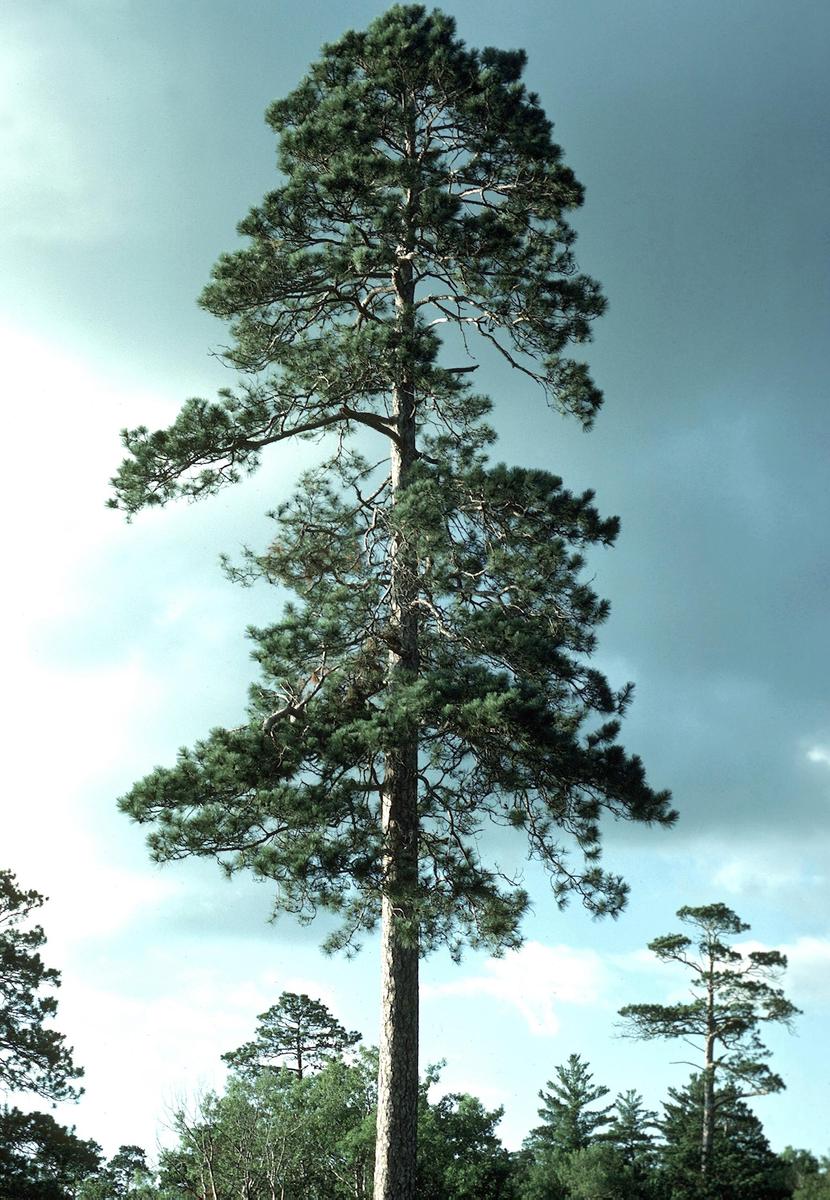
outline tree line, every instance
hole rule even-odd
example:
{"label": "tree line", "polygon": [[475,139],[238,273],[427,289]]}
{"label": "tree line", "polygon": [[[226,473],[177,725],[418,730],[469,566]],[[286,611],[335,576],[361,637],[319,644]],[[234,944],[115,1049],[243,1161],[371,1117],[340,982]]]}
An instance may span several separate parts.
{"label": "tree line", "polygon": [[[677,915],[690,932],[665,935],[649,943],[658,959],[680,961],[690,974],[690,999],[673,1005],[631,1005],[619,1010],[624,1032],[632,1036],[692,1040],[701,1052],[698,1069],[684,1086],[670,1089],[660,1114],[649,1109],[635,1086],[613,1097],[581,1056],[572,1053],[540,1090],[539,1122],[517,1152],[505,1149],[497,1132],[504,1108],[489,1109],[473,1094],[438,1095],[442,1063],[427,1069],[418,1086],[416,1186],[422,1200],[786,1200],[830,1199],[830,1161],[799,1149],[775,1155],[747,1098],[781,1090],[784,1080],[771,1071],[761,1033],[768,1022],[788,1024],[797,1012],[778,986],[787,960],[776,951],[742,951],[733,941],[749,927],[723,904],[681,909]],[[360,1032],[346,1029],[323,1003],[307,995],[286,992],[258,1018],[253,1038],[221,1056],[230,1073],[225,1091],[203,1096],[169,1114],[176,1140],[151,1166],[143,1148],[126,1144],[107,1160],[96,1141],[82,1139],[46,1113],[0,1108],[0,1200],[369,1200],[373,1193],[377,1135],[378,1051],[361,1045]],[[82,1073],[62,1035],[46,1025],[56,1012],[57,972],[45,966],[39,953],[45,934],[31,919],[43,898],[0,871],[0,1083],[8,1089],[26,1090],[49,1100],[79,1096]]]}

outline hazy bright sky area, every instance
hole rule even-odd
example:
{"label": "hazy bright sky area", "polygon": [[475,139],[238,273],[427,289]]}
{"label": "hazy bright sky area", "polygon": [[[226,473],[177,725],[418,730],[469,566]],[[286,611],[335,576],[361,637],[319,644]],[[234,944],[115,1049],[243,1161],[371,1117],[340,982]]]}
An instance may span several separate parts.
{"label": "hazy bright sky area", "polygon": [[[823,0],[447,0],[467,43],[529,50],[528,76],[588,197],[576,219],[579,266],[602,281],[611,302],[589,355],[607,404],[590,435],[551,412],[529,382],[487,363],[475,383],[494,397],[499,459],[555,470],[571,488],[595,487],[601,511],[622,516],[619,546],[591,561],[596,587],[614,606],[596,660],[615,682],[637,683],[623,744],[644,757],[652,785],[672,787],[681,818],[674,831],[608,827],[605,860],[631,882],[631,904],[618,922],[594,923],[578,905],[558,914],[540,877],[527,873],[535,904],[524,949],[497,962],[471,953],[459,968],[439,954],[423,967],[422,1064],[446,1057],[443,1085],[507,1107],[502,1134],[513,1147],[536,1121],[537,1091],[573,1051],[614,1091],[637,1087],[653,1108],[689,1075],[678,1047],[615,1038],[615,1011],[623,1004],[682,996],[684,980],[644,952],[649,939],[675,929],[677,908],[723,900],[752,924],[752,939],[790,955],[786,991],[804,1011],[795,1033],[770,1037],[788,1091],[755,1104],[772,1142],[827,1151],[830,1095],[830,728],[827,213],[830,8]],[[194,303],[218,254],[239,244],[234,225],[275,181],[273,136],[261,117],[268,103],[294,87],[323,42],[372,19],[387,5],[367,0],[2,0],[0,15],[0,354],[3,418],[5,792],[0,863],[52,899],[43,911],[47,961],[63,972],[58,1022],[86,1069],[86,1096],[56,1114],[112,1151],[123,1141],[154,1147],[166,1107],[223,1079],[219,1055],[252,1036],[256,1016],[286,988],[323,998],[347,1026],[377,1039],[378,952],[371,938],[353,963],[320,955],[321,926],[269,925],[270,889],[197,862],[153,867],[140,829],[116,812],[115,801],[133,781],[217,724],[240,724],[252,671],[244,628],[275,613],[276,595],[241,589],[222,577],[218,556],[268,539],[264,516],[321,448],[275,448],[254,479],[209,501],[144,514],[131,525],[104,507],[124,425],[168,423],[184,399],[234,381],[212,355],[227,331]]]}

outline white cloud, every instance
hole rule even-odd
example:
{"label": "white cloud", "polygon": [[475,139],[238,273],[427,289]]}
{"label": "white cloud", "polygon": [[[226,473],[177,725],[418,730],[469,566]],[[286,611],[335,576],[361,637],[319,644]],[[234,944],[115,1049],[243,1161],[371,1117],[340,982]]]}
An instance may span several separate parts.
{"label": "white cloud", "polygon": [[817,745],[809,749],[806,754],[807,760],[813,763],[820,764],[830,767],[830,750],[825,747]]}
{"label": "white cloud", "polygon": [[830,937],[801,936],[792,943],[779,947],[788,958],[787,987],[797,1000],[802,998],[806,1001],[830,1003]]}
{"label": "white cloud", "polygon": [[126,424],[165,422],[170,408],[160,397],[134,389],[117,380],[106,378],[85,361],[42,338],[0,320],[0,360],[3,364],[3,389],[7,399],[3,419],[4,439],[16,452],[7,456],[0,479],[0,500],[4,513],[4,553],[15,569],[5,596],[5,607],[14,609],[14,623],[6,623],[6,635],[19,641],[22,626],[29,629],[35,621],[64,614],[73,603],[80,603],[75,584],[83,558],[92,550],[118,537],[122,524],[105,507],[108,479],[122,457],[118,430]]}
{"label": "white cloud", "polygon": [[70,1118],[83,1126],[90,1121],[96,1138],[113,1147],[128,1140],[153,1148],[164,1109],[173,1107],[183,1091],[189,1094],[220,1086],[225,1074],[219,1055],[240,1042],[239,1032],[248,1010],[235,1007],[214,978],[202,972],[172,974],[166,994],[154,999],[134,998],[114,990],[92,986],[66,974],[61,992],[60,1025],[74,1045],[76,1060],[84,1064],[86,1096]]}
{"label": "white cloud", "polygon": [[773,839],[758,833],[753,837],[736,838],[729,842],[716,839],[709,835],[696,839],[682,860],[673,851],[666,860],[677,872],[688,871],[690,862],[701,881],[694,885],[698,888],[698,903],[707,898],[699,889],[702,885],[708,889],[708,900],[750,897],[757,897],[789,905],[806,889],[819,887],[826,884],[824,865],[825,847],[814,838],[806,844],[800,830],[793,826],[787,835],[781,833]]}
{"label": "white cloud", "polygon": [[137,753],[134,731],[159,702],[160,681],[138,654],[84,668],[50,660],[45,633],[75,611],[84,612],[96,583],[88,568],[97,553],[120,534],[120,522],[103,508],[107,476],[119,458],[118,425],[142,408],[160,412],[159,398],[137,394],[99,376],[91,366],[30,333],[0,324],[0,353],[8,402],[4,415],[4,436],[13,449],[0,476],[0,500],[4,513],[4,558],[11,567],[5,583],[0,641],[4,672],[0,717],[4,734],[7,802],[3,813],[4,858],[23,882],[54,897],[48,921],[50,940],[117,928],[141,903],[165,890],[158,880],[122,877],[107,863],[94,862],[95,849],[84,801],[96,780]]}
{"label": "white cloud", "polygon": [[782,861],[780,846],[773,850],[758,850],[747,856],[739,856],[726,860],[713,874],[713,884],[733,896],[739,896],[780,891],[791,891],[795,888],[801,888],[811,882],[820,882],[819,878],[807,874],[802,863],[798,862],[791,864]]}
{"label": "white cloud", "polygon": [[[143,874],[108,866],[93,856],[91,845],[74,845],[64,838],[62,846],[71,846],[71,869],[62,870],[60,865],[49,864],[49,903],[42,918],[48,937],[48,958],[50,963],[65,961],[71,947],[110,938],[126,927],[134,918],[152,908],[171,902],[182,890],[181,885],[169,876],[147,872]],[[38,870],[27,868],[24,882],[38,887],[43,867]],[[20,870],[17,859],[14,866]]]}
{"label": "white cloud", "polygon": [[485,974],[442,984],[428,985],[423,988],[424,999],[431,999],[449,996],[490,996],[517,1009],[524,1018],[531,1032],[538,1036],[555,1036],[559,1031],[560,1023],[557,1011],[559,1005],[594,1006],[601,1004],[609,983],[608,971],[598,953],[562,945],[551,947],[532,941],[498,959],[490,958],[484,964]]}
{"label": "white cloud", "polygon": [[157,701],[158,685],[138,660],[94,670],[60,671],[27,661],[24,646],[11,646],[6,653],[9,687],[1,717],[8,746],[4,760],[9,798],[3,813],[4,866],[12,867],[21,884],[45,893],[51,902],[41,917],[49,938],[49,962],[60,966],[73,946],[109,935],[124,927],[139,910],[161,903],[178,890],[172,878],[149,871],[142,875],[110,863],[101,853],[100,813],[86,799],[96,780],[133,754],[132,731]]}

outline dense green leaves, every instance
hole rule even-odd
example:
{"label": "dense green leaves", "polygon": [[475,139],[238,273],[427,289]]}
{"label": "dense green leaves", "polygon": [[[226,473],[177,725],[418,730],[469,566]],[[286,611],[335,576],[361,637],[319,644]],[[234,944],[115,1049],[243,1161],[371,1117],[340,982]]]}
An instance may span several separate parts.
{"label": "dense green leaves", "polygon": [[423,1102],[419,1119],[418,1200],[500,1200],[509,1196],[512,1171],[511,1156],[501,1144],[496,1128],[503,1114],[503,1109],[487,1110],[479,1099],[468,1094],[447,1094],[433,1104]]}
{"label": "dense green leaves", "polygon": [[16,1108],[0,1108],[0,1200],[73,1200],[81,1181],[96,1173],[101,1163],[100,1147],[94,1142],[82,1140],[71,1130],[60,1125],[49,1115],[41,1112],[25,1113]]}
{"label": "dense green leaves", "polygon": [[179,1109],[174,1124],[180,1138],[179,1147],[161,1153],[160,1178],[163,1194],[232,1196],[302,1198],[306,1200],[361,1200],[370,1195],[374,1148],[375,1056],[363,1053],[353,1067],[336,1060],[316,1074],[299,1079],[291,1072],[263,1072],[253,1079],[236,1075],[224,1096],[207,1096],[193,1115]]}
{"label": "dense green leaves", "polygon": [[790,1194],[786,1170],[769,1146],[760,1121],[740,1098],[736,1089],[731,1085],[715,1091],[715,1117],[711,1164],[706,1177],[700,1172],[700,1133],[704,1110],[704,1087],[702,1077],[696,1076],[684,1089],[671,1089],[661,1126],[665,1144],[661,1152],[661,1177],[665,1194],[696,1200],[782,1200]]}
{"label": "dense green leaves", "polygon": [[820,1159],[807,1150],[798,1150],[788,1145],[780,1156],[780,1161],[784,1166],[789,1186],[793,1189],[793,1200],[830,1200],[830,1157],[824,1156]]}
{"label": "dense green leaves", "polygon": [[41,927],[31,923],[32,914],[43,904],[45,898],[34,891],[20,889],[13,874],[4,869],[0,873],[0,1086],[12,1091],[30,1091],[49,1099],[62,1099],[78,1094],[72,1083],[84,1073],[74,1065],[64,1036],[47,1026],[57,1009],[57,1000],[49,993],[60,985],[59,972],[45,966],[39,952],[46,939]]}
{"label": "dense green leaves", "polygon": [[145,1151],[137,1145],[122,1145],[107,1163],[101,1164],[95,1172],[84,1179],[72,1200],[162,1200],[162,1194],[157,1190],[155,1173],[148,1164]]}
{"label": "dense green leaves", "polygon": [[[704,1089],[699,1075],[682,1088],[671,1089],[660,1120],[631,1088],[607,1105],[608,1089],[595,1083],[589,1066],[577,1055],[570,1055],[544,1093],[546,1125],[528,1138],[522,1151],[513,1154],[502,1145],[498,1131],[503,1109],[489,1110],[472,1094],[433,1095],[441,1072],[430,1068],[419,1087],[418,1200],[783,1200],[823,1200],[827,1193],[827,1162],[804,1150],[772,1154],[760,1122],[731,1086],[717,1090],[712,1172],[707,1182],[700,1175],[699,1145]],[[158,1173],[150,1168],[140,1147],[124,1146],[106,1163],[94,1142],[84,1142],[43,1114],[24,1115],[15,1109],[0,1115],[0,1200],[172,1200],[179,1197],[262,1200],[367,1200],[372,1191],[376,1054],[362,1050],[347,1063],[335,1055],[319,1070],[300,1077],[288,1069],[235,1072],[223,1094],[204,1097],[190,1113],[182,1106],[172,1118],[179,1142],[162,1151]]]}

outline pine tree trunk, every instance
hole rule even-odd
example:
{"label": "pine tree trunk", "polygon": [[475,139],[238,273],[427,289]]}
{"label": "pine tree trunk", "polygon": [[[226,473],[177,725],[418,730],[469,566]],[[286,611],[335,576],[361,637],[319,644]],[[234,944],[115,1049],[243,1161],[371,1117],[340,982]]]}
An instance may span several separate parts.
{"label": "pine tree trunk", "polygon": [[713,979],[714,963],[710,962],[707,1003],[707,1030],[705,1042],[705,1056],[703,1076],[703,1117],[701,1141],[701,1175],[705,1181],[709,1176],[713,1150],[715,1105],[714,1100],[715,1078],[714,1056],[715,1034],[714,993],[714,983]]}
{"label": "pine tree trunk", "polygon": [[705,1179],[710,1173],[710,1169],[713,1149],[715,1108],[714,1103],[714,1069],[708,1062],[703,1073],[703,1118],[701,1148],[701,1174]]}
{"label": "pine tree trunk", "polygon": [[411,944],[412,930],[405,926],[394,899],[388,896],[383,899],[381,965],[381,1006],[377,1130],[374,1189],[374,1200],[414,1200],[416,1183],[417,1115],[418,1103],[418,946]]}
{"label": "pine tree trunk", "polygon": [[[415,902],[418,878],[418,732],[415,726],[386,754],[382,806],[382,820],[385,846],[381,938],[381,1014],[374,1200],[414,1200],[416,1192],[417,1113],[418,1109],[419,953],[418,918]],[[393,689],[398,679],[412,679],[418,672],[417,564],[403,540],[393,536],[390,551],[392,648],[389,655],[388,682]],[[395,383],[393,412],[397,435],[391,450],[393,503],[407,485],[409,472],[416,458],[414,370]],[[414,328],[412,261],[403,259],[395,273],[397,326],[404,340],[410,338]]]}

